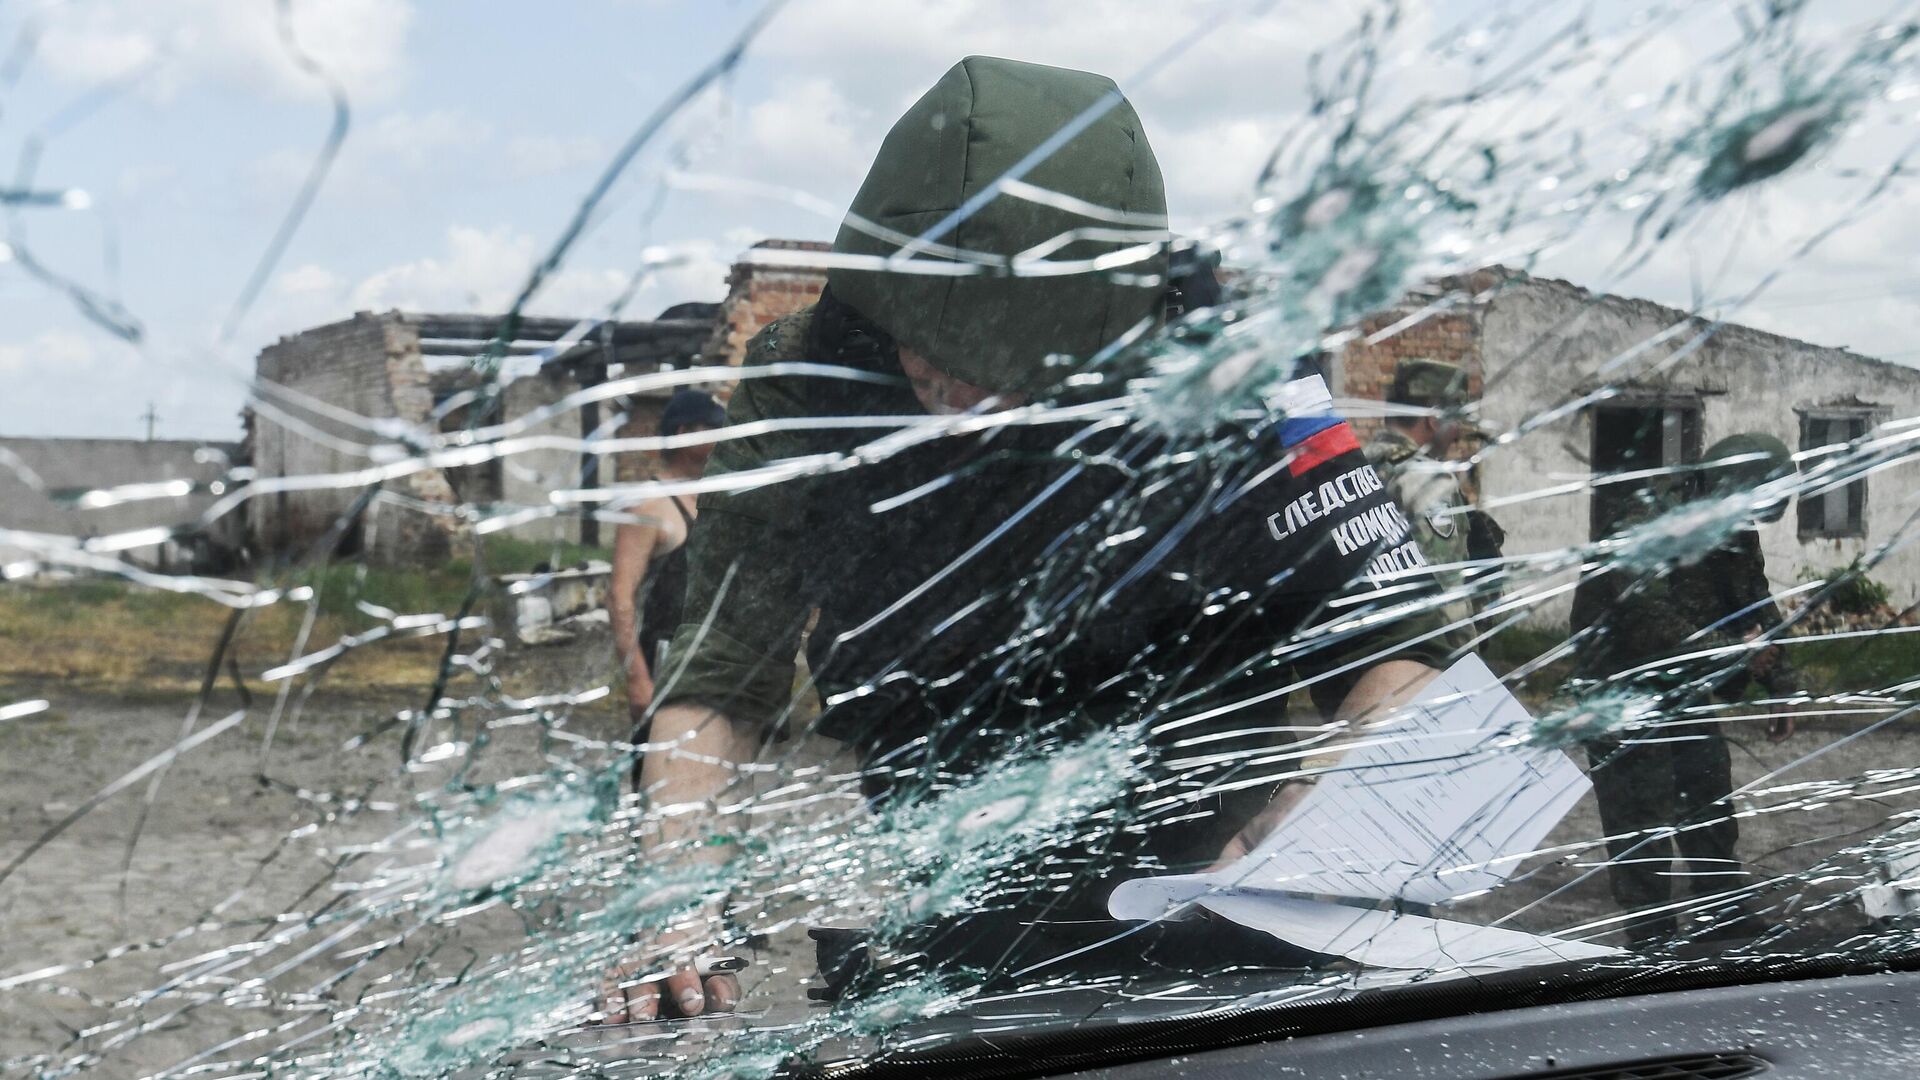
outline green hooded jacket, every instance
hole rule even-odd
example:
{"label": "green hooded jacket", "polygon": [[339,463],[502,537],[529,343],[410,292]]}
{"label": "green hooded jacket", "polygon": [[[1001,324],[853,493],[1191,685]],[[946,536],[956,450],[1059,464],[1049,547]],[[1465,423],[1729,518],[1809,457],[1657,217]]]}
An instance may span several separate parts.
{"label": "green hooded jacket", "polygon": [[[1246,434],[1244,451],[1173,462],[1160,441],[1124,431],[1021,424],[988,434],[939,437],[861,464],[860,448],[924,414],[889,344],[858,328],[862,317],[960,379],[997,389],[1034,387],[1057,376],[1048,355],[1089,356],[1155,312],[1162,288],[1157,254],[1122,277],[1099,274],[1022,278],[906,274],[835,268],[823,303],[770,325],[747,346],[746,365],[803,360],[845,368],[858,379],[792,374],[742,380],[727,407],[732,436],[715,448],[707,478],[735,477],[734,490],[703,494],[689,544],[689,582],[681,625],[657,679],[656,706],[698,702],[746,724],[773,724],[793,702],[796,652],[806,626],[809,665],[826,708],[819,730],[860,745],[871,761],[918,739],[918,752],[954,766],[994,743],[979,734],[1057,721],[1117,723],[1174,694],[1197,710],[1206,692],[1245,696],[1292,678],[1293,669],[1334,670],[1361,656],[1412,655],[1440,664],[1449,644],[1435,638],[1401,649],[1433,625],[1416,620],[1328,643],[1282,663],[1262,659],[1306,621],[1329,618],[1328,600],[1358,579],[1377,551],[1361,525],[1390,526],[1384,500],[1350,478],[1367,467],[1346,426],[1307,425],[1324,451],[1314,468],[1356,502],[1283,539],[1268,519],[1323,480],[1270,467],[1278,448]],[[1155,219],[1165,211],[1158,170],[1132,111],[1102,76],[973,57],[956,66],[894,127],[854,205],[855,216],[901,233],[925,233],[1077,118],[1093,121],[1024,174],[1028,181],[1074,199],[1063,209],[1002,193],[944,239],[1004,257],[1090,220],[1085,203]],[[892,252],[852,223],[835,243],[837,256]],[[1324,684],[1334,702],[1365,665]],[[1213,500],[1237,484],[1253,487],[1216,510]],[[1205,541],[1155,546],[1154,537],[1192,535]],[[1350,523],[1340,546],[1320,528]],[[1243,715],[1223,710],[1219,724],[1246,726]],[[802,461],[812,470],[791,476],[782,463]]]}
{"label": "green hooded jacket", "polygon": [[[1658,667],[1665,658],[1742,642],[1748,635],[1776,631],[1786,616],[1773,595],[1758,532],[1750,527],[1737,530],[1697,562],[1638,577],[1616,570],[1583,580],[1574,593],[1570,628],[1594,634],[1580,654],[1579,678],[1600,679],[1647,666],[1636,682],[1666,689],[1724,667],[1732,672],[1715,683],[1716,696],[1737,700],[1750,682],[1738,659],[1717,658],[1684,666]],[[1791,453],[1776,437],[1762,433],[1741,433],[1719,440],[1702,455],[1704,490],[1694,492],[1690,498],[1712,498],[1754,489],[1794,471]],[[1614,529],[1618,533],[1639,527],[1679,508],[1690,497],[1672,494],[1651,500],[1624,516]],[[1799,675],[1782,656],[1758,682],[1771,695],[1785,695],[1800,689]],[[1778,520],[1780,508],[1756,515],[1759,522]]]}
{"label": "green hooded jacket", "polygon": [[[1037,390],[1063,374],[1046,363],[1048,356],[1090,357],[1137,324],[1156,315],[1166,276],[1166,200],[1159,167],[1135,111],[1110,79],[1089,73],[976,55],[959,62],[902,116],[887,135],[834,243],[836,255],[867,257],[867,266],[835,266],[828,280],[833,293],[947,374],[1001,392]],[[1046,273],[1063,265],[1105,256],[1120,262],[1111,273]],[[1061,197],[1049,205],[1034,188]]]}

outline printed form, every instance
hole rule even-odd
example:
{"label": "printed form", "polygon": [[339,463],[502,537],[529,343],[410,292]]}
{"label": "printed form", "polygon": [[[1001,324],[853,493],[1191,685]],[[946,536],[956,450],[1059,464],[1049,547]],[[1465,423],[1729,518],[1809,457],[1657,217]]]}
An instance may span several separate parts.
{"label": "printed form", "polygon": [[1308,949],[1382,967],[1488,970],[1613,955],[1611,948],[1433,917],[1424,910],[1493,887],[1503,882],[1591,787],[1584,774],[1562,751],[1527,744],[1532,717],[1478,657],[1459,660],[1384,724],[1362,729],[1285,822],[1247,856],[1214,873],[1141,879],[1121,883],[1108,902],[1111,915],[1122,920],[1182,918],[1202,909]]}

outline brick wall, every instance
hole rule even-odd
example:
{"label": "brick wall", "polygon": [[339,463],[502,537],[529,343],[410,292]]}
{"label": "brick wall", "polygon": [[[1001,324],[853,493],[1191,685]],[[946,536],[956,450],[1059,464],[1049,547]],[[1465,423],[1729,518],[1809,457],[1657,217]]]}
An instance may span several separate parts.
{"label": "brick wall", "polygon": [[1364,319],[1358,326],[1359,335],[1342,353],[1339,360],[1340,396],[1363,400],[1382,400],[1391,388],[1396,364],[1409,359],[1430,359],[1463,366],[1468,372],[1470,394],[1479,395],[1481,375],[1478,344],[1479,320],[1477,313],[1434,315],[1377,343],[1367,344],[1365,338],[1407,317],[1408,311],[1391,311]]}
{"label": "brick wall", "polygon": [[[433,429],[430,419],[435,404],[429,377],[421,352],[419,330],[395,311],[379,317],[384,336],[382,343],[384,364],[393,404],[393,415],[424,433]],[[379,507],[371,519],[375,528],[369,546],[371,556],[387,562],[418,562],[441,561],[449,555],[457,525],[450,517],[441,517],[396,505]],[[419,503],[453,506],[458,501],[444,474],[436,468],[412,472],[387,485],[387,489]]]}
{"label": "brick wall", "polygon": [[[1506,282],[1525,276],[1498,265],[1436,280],[1416,290],[1395,307],[1366,318],[1356,325],[1357,335],[1337,359],[1335,395],[1361,401],[1382,401],[1392,385],[1394,369],[1401,360],[1425,358],[1455,364],[1467,369],[1470,395],[1477,399],[1483,390],[1482,335],[1487,299]],[[1368,345],[1365,339],[1411,316],[1442,295],[1457,291],[1475,298],[1443,314],[1431,315],[1375,344]],[[1379,424],[1378,417],[1356,416],[1355,425],[1366,435]]]}
{"label": "brick wall", "polygon": [[[728,278],[729,289],[713,339],[703,351],[704,363],[739,365],[749,339],[773,320],[815,302],[826,282],[826,272],[818,269],[762,266],[744,260],[734,263]],[[826,252],[831,246],[824,242],[773,239],[754,244],[754,250]]]}
{"label": "brick wall", "polygon": [[[520,450],[501,463],[501,500],[509,510],[550,506],[549,492],[580,487],[583,479],[582,455],[575,449],[560,447],[539,447]],[[553,405],[580,388],[578,383],[563,371],[549,370],[515,379],[501,391],[501,416],[525,423],[530,414]],[[506,530],[508,535],[543,541],[577,542],[582,538],[578,512],[565,512],[557,516],[540,519]],[[530,438],[577,439],[581,434],[582,414],[577,407],[559,411],[521,429],[523,435]],[[603,531],[602,542],[610,539]]]}
{"label": "brick wall", "polygon": [[[396,315],[361,312],[349,319],[285,337],[264,349],[257,360],[258,395],[264,407],[254,409],[249,423],[252,461],[261,479],[344,474],[370,467],[369,457],[352,449],[377,441],[369,432],[332,414],[337,411],[375,420],[395,419],[423,426],[432,405],[432,391],[418,349],[417,333]],[[255,552],[265,557],[302,557],[344,517],[364,491],[364,486],[342,482],[304,490],[260,493],[248,503],[248,534]],[[447,522],[391,502],[377,502],[342,538],[342,547],[360,550],[373,560],[391,563],[445,558],[449,550]],[[452,489],[436,469],[391,480],[384,489],[408,500],[452,504]]]}

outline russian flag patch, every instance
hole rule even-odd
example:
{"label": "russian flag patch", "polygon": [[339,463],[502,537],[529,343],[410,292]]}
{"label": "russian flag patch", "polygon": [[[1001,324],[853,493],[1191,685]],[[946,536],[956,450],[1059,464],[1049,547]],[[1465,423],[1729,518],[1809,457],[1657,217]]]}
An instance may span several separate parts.
{"label": "russian flag patch", "polygon": [[1276,433],[1283,449],[1290,454],[1289,471],[1292,476],[1299,476],[1343,454],[1361,448],[1350,426],[1332,412],[1332,400],[1323,378],[1315,375],[1287,382],[1267,403],[1284,415]]}
{"label": "russian flag patch", "polygon": [[1300,476],[1344,454],[1361,449],[1360,445],[1351,428],[1345,421],[1337,420],[1297,444],[1286,447],[1291,455],[1288,467],[1291,475]]}

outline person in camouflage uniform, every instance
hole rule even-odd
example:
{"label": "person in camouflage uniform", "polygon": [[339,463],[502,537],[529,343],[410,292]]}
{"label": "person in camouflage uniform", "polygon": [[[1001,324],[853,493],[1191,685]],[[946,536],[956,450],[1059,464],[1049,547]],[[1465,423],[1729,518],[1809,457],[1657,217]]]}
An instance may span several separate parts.
{"label": "person in camouflage uniform", "polygon": [[[1469,560],[1469,514],[1476,513],[1465,500],[1454,472],[1443,463],[1447,453],[1464,428],[1457,413],[1468,401],[1466,372],[1458,366],[1424,358],[1399,361],[1385,403],[1394,408],[1363,449],[1392,499],[1412,524],[1415,538],[1430,563],[1447,568],[1434,573],[1440,587],[1451,594],[1461,589],[1466,578],[1462,565]],[[1450,624],[1470,627],[1475,605],[1462,597],[1445,604],[1442,610]]]}
{"label": "person in camouflage uniform", "polygon": [[[1757,526],[1784,513],[1784,499],[1695,563],[1638,579],[1616,570],[1587,579],[1575,591],[1571,623],[1583,640],[1577,676],[1583,695],[1606,690],[1655,695],[1663,717],[1709,700],[1740,701],[1754,684],[1774,698],[1798,692],[1799,682],[1778,644],[1759,650],[1742,664],[1717,657],[1675,665],[1660,661],[1753,639],[1779,625],[1782,618],[1768,581]],[[1672,942],[1678,932],[1671,861],[1676,855],[1687,863],[1687,892],[1714,921],[1701,940],[1749,938],[1765,928],[1742,901],[1710,899],[1745,884],[1747,874],[1737,855],[1738,825],[1725,801],[1732,790],[1731,757],[1723,723],[1704,721],[1689,723],[1665,722],[1639,733],[1588,743],[1590,770],[1610,853],[1609,881],[1616,900],[1627,914],[1648,913],[1628,923],[1627,934],[1637,949]],[[1692,490],[1694,497],[1720,497],[1757,487],[1792,470],[1790,454],[1779,440],[1759,433],[1725,438],[1709,449]],[[1678,508],[1684,497],[1652,497],[1615,526],[1622,533]],[[1776,741],[1792,734],[1791,714],[1776,714],[1770,734]]]}
{"label": "person in camouflage uniform", "polygon": [[[795,657],[804,629],[809,672],[824,706],[812,729],[845,742],[862,759],[862,788],[875,807],[911,806],[1023,746],[1154,723],[1152,738],[1206,745],[1206,762],[1155,771],[1153,797],[1170,806],[1033,854],[999,900],[914,926],[911,951],[946,963],[1007,971],[1107,939],[1130,951],[1143,936],[1116,935],[1101,886],[1135,867],[1199,869],[1245,852],[1289,811],[1307,787],[1272,776],[1233,786],[1273,738],[1291,688],[1307,681],[1324,715],[1352,724],[1417,692],[1457,647],[1431,614],[1378,623],[1351,634],[1317,634],[1333,608],[1400,602],[1379,588],[1377,566],[1421,564],[1421,553],[1317,375],[1287,383],[1300,406],[1246,429],[1181,435],[1240,448],[1235,454],[1168,454],[1168,435],[1095,422],[1081,433],[1022,423],[939,432],[925,418],[1113,391],[1077,390],[1065,358],[1089,358],[1162,317],[1167,303],[1164,234],[1075,241],[1073,259],[1150,240],[1140,266],[1109,274],[912,273],[889,261],[916,247],[907,268],[942,268],[961,255],[1009,262],[1079,230],[1111,235],[1111,214],[1164,221],[1161,174],[1137,117],[1111,81],[1089,73],[974,56],[953,67],[889,132],[835,242],[828,284],[816,305],[767,327],[747,349],[747,365],[811,365],[742,380],[728,403],[728,435],[716,447],[691,533],[684,611],[653,706],[641,785],[655,805],[699,808],[659,818],[649,852],[679,862],[725,858],[727,793],[794,704]],[[606,973],[602,1013],[611,1022],[730,1008],[740,988],[731,975],[699,976],[690,955],[725,938],[723,905],[712,905]],[[1026,186],[1060,194],[1059,203],[996,194],[995,179],[1018,167]],[[872,456],[907,417],[928,433]],[[1036,157],[1063,130],[1074,136]]]}

